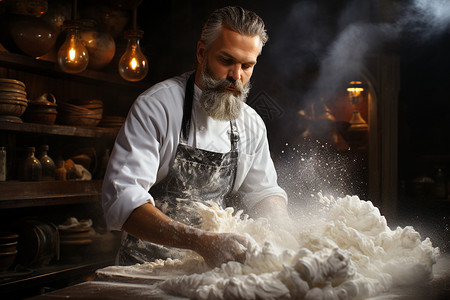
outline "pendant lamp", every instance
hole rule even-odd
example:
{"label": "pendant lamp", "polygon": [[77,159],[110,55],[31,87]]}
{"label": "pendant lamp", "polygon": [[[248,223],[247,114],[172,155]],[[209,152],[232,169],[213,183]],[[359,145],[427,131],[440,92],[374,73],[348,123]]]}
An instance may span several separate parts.
{"label": "pendant lamp", "polygon": [[72,16],[71,20],[65,20],[63,26],[66,31],[66,39],[58,51],[57,56],[57,62],[59,66],[64,72],[69,73],[78,73],[83,71],[87,68],[89,60],[88,52],[82,42],[80,35],[81,23],[76,20],[77,8],[77,0],[73,0],[72,11]]}
{"label": "pendant lamp", "polygon": [[140,46],[140,40],[143,36],[144,31],[137,29],[137,8],[141,1],[139,1],[133,8],[133,17],[132,15],[133,29],[126,31],[124,36],[127,41],[127,47],[119,62],[118,68],[120,76],[125,80],[134,82],[139,81],[145,78],[148,72],[148,62],[145,56],[142,52]]}

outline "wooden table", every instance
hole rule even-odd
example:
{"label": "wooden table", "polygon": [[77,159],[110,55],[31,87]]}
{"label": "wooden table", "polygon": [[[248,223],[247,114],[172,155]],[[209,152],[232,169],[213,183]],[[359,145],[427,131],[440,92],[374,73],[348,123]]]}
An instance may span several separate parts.
{"label": "wooden table", "polygon": [[77,299],[84,300],[88,299],[97,300],[107,300],[140,299],[161,299],[176,300],[189,299],[185,298],[168,295],[162,291],[151,285],[145,284],[139,284],[115,282],[99,281],[94,280],[82,283],[46,294],[31,298],[29,299],[38,300]]}

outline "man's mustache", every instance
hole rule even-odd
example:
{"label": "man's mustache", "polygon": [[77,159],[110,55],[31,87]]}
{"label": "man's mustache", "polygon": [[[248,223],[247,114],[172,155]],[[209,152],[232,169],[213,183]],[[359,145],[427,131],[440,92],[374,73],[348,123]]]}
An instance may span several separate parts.
{"label": "man's mustache", "polygon": [[215,86],[218,90],[226,92],[231,92],[236,96],[237,96],[243,93],[243,88],[244,90],[243,84],[238,81],[226,79],[221,79],[217,81],[217,85]]}

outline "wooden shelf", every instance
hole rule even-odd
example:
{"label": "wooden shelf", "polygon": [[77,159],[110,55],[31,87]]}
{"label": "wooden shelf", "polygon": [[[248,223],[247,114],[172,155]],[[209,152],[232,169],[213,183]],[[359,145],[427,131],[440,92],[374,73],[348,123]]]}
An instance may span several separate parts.
{"label": "wooden shelf", "polygon": [[114,85],[119,85],[122,87],[146,89],[149,85],[145,81],[137,82],[129,82],[121,78],[118,73],[108,73],[88,69],[82,72],[74,74],[69,74],[60,70],[55,62],[37,59],[35,58],[13,53],[5,52],[0,52],[0,66],[11,67],[28,72],[44,75],[57,76],[66,79],[92,83],[93,80]]}
{"label": "wooden shelf", "polygon": [[90,181],[44,181],[26,182],[14,181],[0,182],[0,190],[2,191],[0,195],[0,209],[43,206],[54,205],[62,205],[82,203],[96,202],[100,200],[101,194],[102,180],[92,180]]}
{"label": "wooden shelf", "polygon": [[19,132],[38,133],[55,135],[72,136],[82,137],[101,138],[115,138],[117,134],[119,129],[113,128],[89,127],[80,127],[60,125],[51,125],[32,123],[24,123],[4,122],[0,122],[0,130],[6,130]]}
{"label": "wooden shelf", "polygon": [[[90,98],[104,100],[106,112],[112,115],[123,115],[137,95],[148,87],[148,82],[129,82],[121,78],[116,67],[100,71],[88,70],[75,74],[69,74],[61,71],[56,63],[6,51],[0,49],[0,72],[6,77],[23,81],[27,87],[27,97],[33,99],[44,92],[50,91],[59,99],[65,100]],[[7,228],[17,220],[24,217],[36,216],[55,221],[65,219],[67,215],[79,218],[91,218],[98,228],[105,228],[101,206],[102,179],[86,181],[21,181],[11,180],[0,183],[0,214],[3,228]],[[87,127],[60,125],[51,125],[31,123],[18,123],[1,120],[0,125],[0,142],[8,147],[8,156],[9,170],[17,171],[20,160],[20,151],[23,143],[45,140],[55,152],[55,157],[64,157],[65,147],[93,147],[96,153],[104,153],[117,136],[118,128]],[[80,261],[75,262],[53,261],[50,265],[35,267],[31,266],[23,271],[0,271],[0,294],[9,299],[22,299],[42,293],[46,289],[56,289],[89,279],[97,269],[114,264],[115,252],[102,252],[91,249]],[[12,171],[8,178],[19,178]]]}

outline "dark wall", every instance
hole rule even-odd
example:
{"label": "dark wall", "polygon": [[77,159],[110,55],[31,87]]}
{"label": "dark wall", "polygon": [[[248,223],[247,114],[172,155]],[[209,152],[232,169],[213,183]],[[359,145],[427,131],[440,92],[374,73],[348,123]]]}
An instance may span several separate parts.
{"label": "dark wall", "polygon": [[402,88],[399,100],[399,147],[400,179],[410,180],[420,176],[427,176],[434,177],[438,167],[443,168],[448,175],[450,164],[450,101],[448,89],[450,78],[450,26],[449,29],[441,35],[430,37],[422,41],[415,39],[404,39],[402,45]]}

